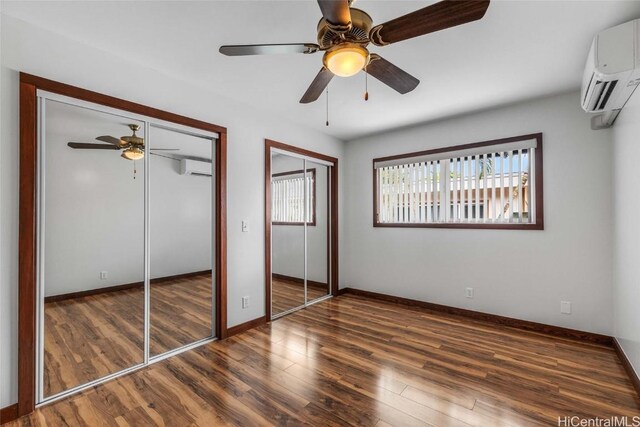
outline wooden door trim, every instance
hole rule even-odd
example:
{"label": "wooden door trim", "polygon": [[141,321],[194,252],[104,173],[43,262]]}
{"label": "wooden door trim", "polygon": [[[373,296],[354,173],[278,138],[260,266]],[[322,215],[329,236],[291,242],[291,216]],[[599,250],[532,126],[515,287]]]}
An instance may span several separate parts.
{"label": "wooden door trim", "polygon": [[19,260],[18,343],[18,416],[27,415],[35,409],[36,359],[36,258],[37,236],[36,232],[37,214],[36,208],[37,174],[37,93],[38,89],[129,112],[206,131],[219,133],[219,137],[215,145],[215,187],[216,209],[215,227],[216,231],[216,276],[215,283],[216,305],[216,336],[221,339],[228,337],[227,322],[227,208],[226,198],[227,162],[227,128],[96,92],[24,73],[20,73],[20,173],[19,196]]}
{"label": "wooden door trim", "polygon": [[339,236],[338,229],[338,158],[268,139],[265,139],[265,174],[264,178],[265,186],[265,306],[266,320],[271,321],[271,243],[272,235],[271,212],[271,149],[273,148],[333,163],[331,170],[331,185],[328,189],[331,208],[329,214],[331,226],[329,231],[331,244],[328,250],[329,257],[327,259],[331,266],[330,280],[331,284],[331,295],[338,296],[339,264],[338,252],[339,248],[338,240]]}

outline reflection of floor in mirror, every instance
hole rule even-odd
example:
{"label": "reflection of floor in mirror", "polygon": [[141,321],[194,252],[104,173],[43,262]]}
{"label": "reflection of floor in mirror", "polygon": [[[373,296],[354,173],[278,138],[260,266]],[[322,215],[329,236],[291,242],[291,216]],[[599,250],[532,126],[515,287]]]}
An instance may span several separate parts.
{"label": "reflection of floor in mirror", "polygon": [[[288,280],[280,278],[272,278],[272,315],[274,315],[302,305],[304,304],[304,288],[302,283],[295,281]],[[317,284],[309,284],[307,292],[309,301],[328,294],[328,287]]]}
{"label": "reflection of floor in mirror", "polygon": [[[44,395],[49,396],[143,362],[144,293],[141,287],[52,302],[45,304],[45,347],[44,370]],[[211,274],[195,276],[152,284],[151,299],[151,326],[150,351],[153,356],[209,336],[211,332]]]}

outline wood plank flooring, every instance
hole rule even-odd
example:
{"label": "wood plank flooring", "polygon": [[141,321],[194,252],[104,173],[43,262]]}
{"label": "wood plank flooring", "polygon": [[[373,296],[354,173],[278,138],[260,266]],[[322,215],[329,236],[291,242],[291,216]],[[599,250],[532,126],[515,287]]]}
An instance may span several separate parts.
{"label": "wood plank flooring", "polygon": [[9,426],[142,426],[153,425],[176,426],[356,425],[377,426],[522,426],[558,425],[558,416],[577,416],[587,418],[618,416],[640,416],[640,402],[613,348],[568,340],[346,294],[318,304],[221,342],[214,342],[158,363],[75,396],[50,404]]}
{"label": "wood plank flooring", "polygon": [[[144,292],[140,287],[54,302],[45,304],[44,395],[49,396],[141,363],[143,359]],[[150,337],[150,355],[157,355],[211,335],[211,274],[200,275],[153,284],[151,288]]]}
{"label": "wood plank flooring", "polygon": [[[304,305],[304,287],[302,283],[280,279],[272,278],[272,314],[275,315],[299,306]],[[319,285],[309,284],[307,291],[309,301],[327,295],[329,291],[328,285],[323,287]]]}

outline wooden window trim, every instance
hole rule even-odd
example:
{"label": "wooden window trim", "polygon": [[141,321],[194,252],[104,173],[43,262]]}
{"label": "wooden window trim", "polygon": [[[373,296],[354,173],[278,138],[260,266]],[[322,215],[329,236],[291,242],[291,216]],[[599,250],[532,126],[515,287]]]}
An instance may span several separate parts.
{"label": "wooden window trim", "polygon": [[[312,210],[312,215],[313,221],[307,222],[307,226],[316,226],[316,211],[317,207],[316,194],[316,168],[311,168],[306,171],[311,173],[313,185],[311,190],[313,199]],[[303,226],[305,221],[295,222],[284,222],[280,221],[278,222],[272,222],[272,225],[285,226]],[[296,175],[301,174],[305,171],[301,170],[295,170],[297,171],[284,172],[273,174],[272,177],[282,177],[290,175]]]}
{"label": "wooden window trim", "polygon": [[19,290],[18,315],[18,416],[29,414],[35,409],[36,359],[36,253],[37,237],[36,230],[37,214],[36,210],[37,170],[37,93],[38,89],[109,107],[219,134],[219,138],[215,145],[215,169],[217,173],[215,179],[216,216],[215,223],[216,237],[215,241],[216,253],[215,289],[216,299],[216,334],[219,339],[228,337],[227,318],[227,136],[227,128],[118,98],[21,72],[20,77],[20,171],[19,198],[19,251],[18,282]]}
{"label": "wooden window trim", "polygon": [[[544,230],[543,163],[543,133],[535,133],[523,135],[454,146],[445,147],[377,158],[372,160],[373,206],[373,227],[388,228],[438,228],[461,229],[483,229],[516,230]],[[443,153],[454,151],[478,148],[534,139],[538,142],[535,152],[535,189],[536,213],[535,224],[517,223],[423,223],[382,223],[378,221],[378,192],[375,163],[380,162]]]}

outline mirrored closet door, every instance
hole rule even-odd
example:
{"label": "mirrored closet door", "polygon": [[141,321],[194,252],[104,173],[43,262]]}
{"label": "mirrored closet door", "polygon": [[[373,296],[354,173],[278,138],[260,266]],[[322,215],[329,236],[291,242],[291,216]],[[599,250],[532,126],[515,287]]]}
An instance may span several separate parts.
{"label": "mirrored closet door", "polygon": [[144,291],[145,227],[145,164],[139,160],[130,161],[122,158],[114,144],[95,139],[105,136],[133,134],[128,125],[138,127],[137,136],[144,139],[144,122],[49,99],[41,101],[41,128],[42,132],[40,201],[41,205],[41,249],[40,266],[42,298],[42,400],[101,378],[143,363],[144,351],[145,295]]}
{"label": "mirrored closet door", "polygon": [[333,164],[330,162],[278,149],[270,149],[270,185],[267,189],[270,201],[270,234],[270,254],[268,268],[270,272],[269,285],[271,318],[276,318],[327,298],[331,296],[332,269],[331,262],[331,237],[332,233],[331,210],[331,184]]}
{"label": "mirrored closet door", "polygon": [[272,157],[272,280],[271,284],[272,306],[272,314],[276,316],[304,306],[306,301],[304,280],[305,276],[305,198],[310,186],[305,184],[304,160],[281,153],[273,152]]}
{"label": "mirrored closet door", "polygon": [[38,242],[37,381],[36,402],[41,403],[61,397],[210,340],[215,337],[215,207],[215,148],[218,135],[45,92],[38,92]]}
{"label": "mirrored closet door", "polygon": [[208,138],[178,130],[151,125],[150,130],[150,145],[152,152],[150,160],[150,353],[152,357],[213,336],[214,294],[212,270],[214,255],[213,251],[214,219],[212,176],[213,141]]}
{"label": "mirrored closet door", "polygon": [[330,235],[331,227],[329,214],[330,210],[330,191],[331,167],[325,164],[316,161],[308,160],[305,165],[308,179],[313,183],[314,190],[310,194],[307,227],[307,301],[313,301],[325,297],[331,293],[330,284]]}

